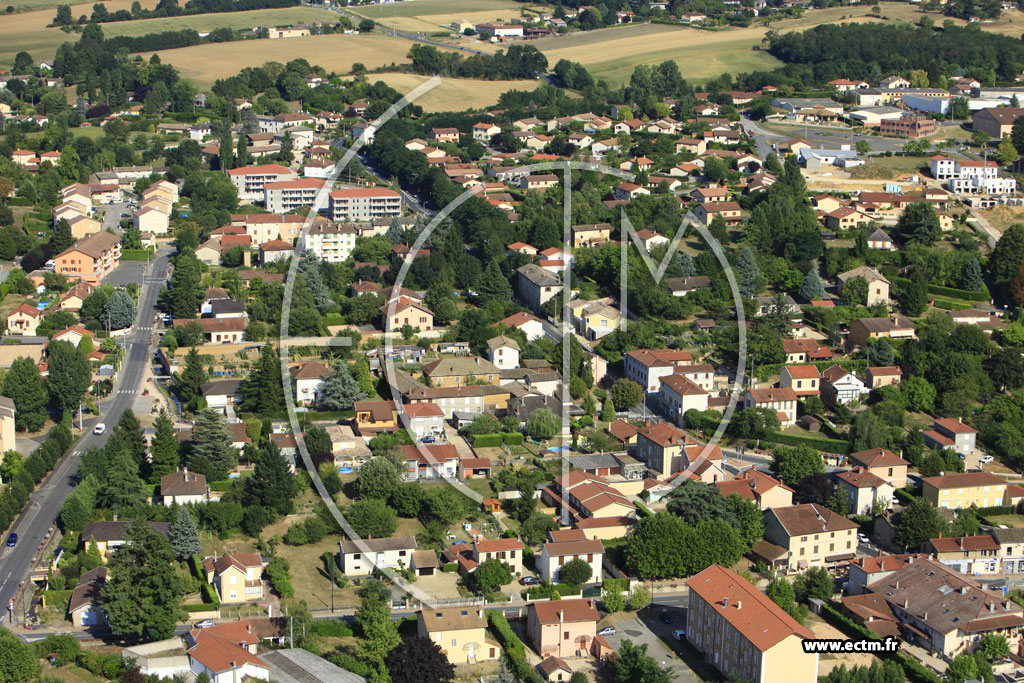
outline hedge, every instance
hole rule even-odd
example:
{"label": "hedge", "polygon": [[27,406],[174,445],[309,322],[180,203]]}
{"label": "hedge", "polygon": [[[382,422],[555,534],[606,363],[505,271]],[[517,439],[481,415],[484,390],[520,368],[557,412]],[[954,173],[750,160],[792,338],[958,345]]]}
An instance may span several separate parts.
{"label": "hedge", "polygon": [[613,578],[603,580],[603,587],[605,591],[617,588],[624,593],[628,591],[629,583],[629,578]]}
{"label": "hedge", "polygon": [[505,444],[510,446],[519,445],[523,445],[525,438],[523,434],[519,432],[511,432],[503,434],[503,439]]}
{"label": "hedge", "polygon": [[15,197],[9,198],[6,201],[7,206],[11,207],[16,206],[22,207],[27,206],[31,206],[35,203],[28,198],[24,197]]}
{"label": "hedge", "polygon": [[638,513],[641,518],[650,517],[653,513],[645,506],[639,502],[635,502]]}
{"label": "hedge", "polygon": [[807,446],[817,450],[832,453],[846,454],[849,450],[849,442],[819,437],[807,437],[795,434],[774,433],[760,439],[762,443],[767,442],[790,446]]}
{"label": "hedge", "polygon": [[190,604],[181,606],[183,610],[189,613],[196,612],[216,611],[219,609],[218,605],[207,603],[201,603],[197,604]]}
{"label": "hedge", "polygon": [[458,567],[457,563],[451,562],[453,563],[444,563],[442,566],[442,571],[448,573],[456,572]]}
{"label": "hedge", "polygon": [[915,500],[916,500],[917,496],[913,493],[905,488],[895,489],[894,493],[895,497],[899,499],[903,504],[909,504]]}
{"label": "hedge", "polygon": [[199,555],[194,553],[190,556],[188,561],[190,569],[194,577],[205,583],[206,579],[205,573]]}
{"label": "hedge", "polygon": [[933,307],[944,310],[961,310],[970,308],[970,304],[959,303],[942,299],[933,299]]}
{"label": "hedge", "polygon": [[473,436],[473,448],[496,447],[500,447],[503,442],[503,435],[499,433],[492,434],[481,434]]}
{"label": "hedge", "polygon": [[[978,292],[930,284],[927,287],[927,293],[966,301],[983,302],[987,302],[991,300],[991,295],[986,285],[982,292]],[[893,277],[893,282],[905,285],[910,283],[909,279],[897,277]]]}
{"label": "hedge", "polygon": [[324,636],[339,637],[347,637],[353,635],[353,630],[348,624],[342,621],[324,620],[314,620],[309,627],[313,634]]}
{"label": "hedge", "polygon": [[213,605],[215,609],[220,607],[220,600],[212,584],[204,582],[201,586],[200,592],[205,603]]}
{"label": "hedge", "polygon": [[501,646],[511,659],[525,659],[525,647],[521,641],[512,630],[505,615],[499,611],[486,611],[486,617],[488,626]]}

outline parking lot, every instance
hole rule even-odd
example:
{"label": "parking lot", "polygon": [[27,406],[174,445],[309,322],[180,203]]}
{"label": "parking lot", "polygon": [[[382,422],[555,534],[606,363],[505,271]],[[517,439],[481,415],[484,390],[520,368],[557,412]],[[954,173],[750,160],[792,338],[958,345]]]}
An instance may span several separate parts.
{"label": "parking lot", "polygon": [[[685,629],[686,611],[684,607],[653,605],[645,609],[642,616],[625,615],[613,623],[617,633],[604,637],[616,651],[620,649],[623,642],[627,640],[637,645],[647,644],[647,654],[664,667],[672,670],[675,674],[674,682],[679,683],[699,683],[700,679],[682,658],[683,644],[673,638],[673,631]],[[662,618],[662,613],[671,617],[672,623],[665,623]],[[693,665],[700,666],[701,662],[695,661]]]}

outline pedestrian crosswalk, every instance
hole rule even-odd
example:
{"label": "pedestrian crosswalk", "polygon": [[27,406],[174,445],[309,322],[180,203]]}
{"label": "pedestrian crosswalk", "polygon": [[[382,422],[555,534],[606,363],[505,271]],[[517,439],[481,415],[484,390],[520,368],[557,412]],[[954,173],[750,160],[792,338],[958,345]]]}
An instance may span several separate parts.
{"label": "pedestrian crosswalk", "polygon": [[115,392],[118,394],[133,394],[137,393],[137,389],[133,388],[129,389],[119,389]]}

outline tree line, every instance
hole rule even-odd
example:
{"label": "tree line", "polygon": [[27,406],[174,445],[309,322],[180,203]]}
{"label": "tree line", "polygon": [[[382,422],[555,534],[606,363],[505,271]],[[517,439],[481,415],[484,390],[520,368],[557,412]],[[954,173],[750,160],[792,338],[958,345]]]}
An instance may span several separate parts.
{"label": "tree line", "polygon": [[506,52],[500,50],[493,55],[476,55],[465,57],[453,52],[443,52],[430,45],[413,44],[407,56],[412,60],[411,69],[418,74],[493,80],[532,79],[545,72],[548,66],[547,58],[533,45],[511,45]]}

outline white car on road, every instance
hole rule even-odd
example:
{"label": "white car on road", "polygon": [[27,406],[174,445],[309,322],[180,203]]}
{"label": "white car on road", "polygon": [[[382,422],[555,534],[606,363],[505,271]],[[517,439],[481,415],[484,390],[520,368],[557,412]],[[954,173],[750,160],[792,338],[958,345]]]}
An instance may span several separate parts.
{"label": "white car on road", "polygon": [[994,461],[994,457],[989,455],[986,455],[979,458],[979,462],[983,464],[985,464],[990,463]]}
{"label": "white car on road", "polygon": [[93,434],[98,435],[102,435],[105,431],[106,427],[104,423],[100,423],[95,426],[93,430]]}

